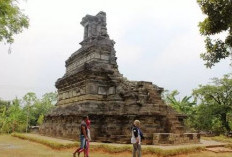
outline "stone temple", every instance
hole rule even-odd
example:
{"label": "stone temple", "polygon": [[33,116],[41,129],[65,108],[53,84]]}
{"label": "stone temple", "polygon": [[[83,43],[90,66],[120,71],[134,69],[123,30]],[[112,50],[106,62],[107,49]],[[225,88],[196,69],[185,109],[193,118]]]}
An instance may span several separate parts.
{"label": "stone temple", "polygon": [[46,115],[44,123],[40,128],[40,133],[44,135],[72,139],[79,139],[79,128],[82,115],[89,115],[91,122],[91,135],[92,141],[120,143],[130,143],[131,133],[131,125],[135,119],[141,120],[141,129],[143,130],[145,137],[144,143],[148,144],[167,143],[171,144],[175,143],[198,142],[200,138],[198,134],[193,134],[185,133],[183,121],[185,116],[177,113],[169,106],[167,106],[161,98],[161,94],[163,89],[149,82],[143,81],[130,81],[121,74],[118,69],[116,53],[114,46],[115,42],[109,38],[106,25],[106,12],[100,12],[95,16],[87,15],[82,19],[81,24],[84,28],[84,40],[80,43],[81,48],[72,54],[66,61],[66,71],[65,75],[57,80],[55,85],[58,90],[58,101],[55,108],[50,114]]}

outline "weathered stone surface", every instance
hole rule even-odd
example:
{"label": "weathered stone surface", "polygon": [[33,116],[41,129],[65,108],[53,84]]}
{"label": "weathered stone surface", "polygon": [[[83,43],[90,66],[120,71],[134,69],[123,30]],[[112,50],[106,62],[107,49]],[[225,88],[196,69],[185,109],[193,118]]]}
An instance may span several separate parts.
{"label": "weathered stone surface", "polygon": [[56,85],[58,92],[58,100],[56,108],[49,114],[45,117],[45,121],[40,129],[40,133],[52,136],[56,136],[75,139],[78,139],[79,129],[79,125],[81,121],[81,115],[88,114],[91,120],[91,134],[93,141],[124,143],[130,143],[131,130],[130,128],[133,120],[138,119],[142,122],[142,129],[146,138],[145,143],[149,144],[156,143],[153,138],[155,138],[154,133],[169,133],[180,134],[184,133],[184,129],[183,120],[185,116],[176,113],[171,107],[166,105],[161,98],[161,94],[163,89],[149,82],[141,81],[129,81],[119,73],[116,58],[114,47],[115,42],[109,38],[106,27],[106,15],[103,11],[94,16],[87,15],[82,19],[81,23],[84,27],[84,40],[80,43],[82,47],[71,55],[66,62],[66,72],[64,76],[56,81]]}
{"label": "weathered stone surface", "polygon": [[200,141],[200,134],[196,133],[185,133],[181,134],[167,133],[154,133],[153,136],[153,144],[174,144],[191,143],[199,143]]}

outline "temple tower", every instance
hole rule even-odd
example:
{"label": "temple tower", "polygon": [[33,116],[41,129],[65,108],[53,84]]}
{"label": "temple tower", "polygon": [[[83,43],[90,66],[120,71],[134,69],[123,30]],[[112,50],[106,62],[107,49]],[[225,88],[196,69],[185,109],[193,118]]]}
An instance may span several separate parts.
{"label": "temple tower", "polygon": [[200,140],[194,135],[184,135],[184,129],[183,120],[185,116],[177,113],[169,106],[167,106],[161,98],[161,94],[163,89],[149,82],[143,81],[130,81],[121,74],[118,69],[116,54],[114,47],[115,42],[109,38],[106,26],[106,12],[100,12],[95,16],[87,15],[82,19],[81,24],[84,28],[84,40],[80,43],[81,48],[72,54],[66,61],[66,72],[63,77],[58,79],[55,84],[58,91],[58,101],[55,109],[45,117],[45,122],[40,128],[40,133],[51,136],[75,139],[79,139],[79,125],[81,121],[81,116],[88,114],[91,120],[91,136],[93,141],[124,143],[130,143],[131,130],[130,130],[133,120],[137,119],[141,120],[142,126],[146,139],[144,142],[148,144],[161,143],[170,143],[170,139],[165,141],[167,134],[172,140],[174,136],[179,139],[189,136],[189,141],[195,141]]}

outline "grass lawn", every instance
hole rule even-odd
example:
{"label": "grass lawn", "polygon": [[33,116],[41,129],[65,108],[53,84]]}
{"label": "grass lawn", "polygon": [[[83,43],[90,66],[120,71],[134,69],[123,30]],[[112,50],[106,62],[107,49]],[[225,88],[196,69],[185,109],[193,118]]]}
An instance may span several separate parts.
{"label": "grass lawn", "polygon": [[209,140],[213,140],[217,141],[222,142],[232,143],[232,138],[231,137],[227,137],[222,135],[218,136],[210,137],[201,137],[202,139]]}
{"label": "grass lawn", "polygon": [[[66,149],[58,150],[52,149],[44,145],[33,142],[27,140],[23,140],[9,135],[0,135],[0,156],[3,157],[72,157],[72,153],[75,149]],[[202,151],[200,152],[187,154],[185,155],[178,155],[178,157],[231,157],[232,153],[214,153],[206,151]],[[124,157],[131,157],[131,152],[115,153],[107,153],[103,151],[99,150],[94,150],[90,151],[90,157],[117,157],[115,156]],[[143,157],[156,157],[156,155],[152,154],[145,154],[147,155],[143,155]],[[83,156],[82,154],[81,157]]]}
{"label": "grass lawn", "polygon": [[[13,137],[9,135],[0,135],[0,156],[3,157],[72,157],[72,152],[75,150],[71,149],[59,150],[55,150],[41,144],[35,143],[36,142],[31,142],[26,140],[22,140],[18,138]],[[92,152],[91,156],[96,157],[113,157],[113,156],[109,154],[103,154],[100,152],[94,152],[94,155]]]}

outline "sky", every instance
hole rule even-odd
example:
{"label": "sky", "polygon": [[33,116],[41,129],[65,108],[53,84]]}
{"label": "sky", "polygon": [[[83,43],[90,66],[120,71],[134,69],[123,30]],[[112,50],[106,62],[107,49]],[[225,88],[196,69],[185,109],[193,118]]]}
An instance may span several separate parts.
{"label": "sky", "polygon": [[204,44],[204,38],[199,33],[198,23],[205,18],[195,0],[114,0],[64,0],[28,0],[26,1],[19,1],[21,7],[30,20],[30,25],[29,29],[24,30],[21,34],[15,35],[15,41],[11,46],[11,54],[8,54],[9,44],[0,43],[0,99],[10,100],[16,97],[20,98],[29,92],[35,92],[39,97],[48,92],[52,92],[56,91],[55,84],[56,80],[64,75],[65,71],[65,62],[71,54],[80,48],[79,44],[83,39],[83,33],[84,29],[80,24],[81,20],[86,14],[95,15],[100,11],[106,12],[107,16],[107,26],[109,37],[116,42],[115,47],[119,71],[130,80],[139,81],[150,81],[168,91],[177,90],[180,92],[180,98],[186,95],[190,95],[193,89],[197,88],[201,84],[205,84],[209,83],[211,78],[216,77],[221,77],[225,74],[232,73],[231,60],[227,59],[222,61],[211,69],[207,69],[199,54],[205,51]]}

